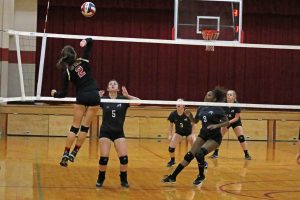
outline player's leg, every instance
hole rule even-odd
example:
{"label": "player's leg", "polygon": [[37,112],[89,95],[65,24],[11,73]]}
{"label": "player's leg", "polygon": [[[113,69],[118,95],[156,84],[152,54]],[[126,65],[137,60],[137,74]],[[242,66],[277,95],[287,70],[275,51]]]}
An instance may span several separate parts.
{"label": "player's leg", "polygon": [[237,126],[233,129],[244,152],[244,155],[246,160],[250,160],[252,159],[250,155],[249,154],[246,140],[245,139],[242,126]]}
{"label": "player's leg", "polygon": [[77,132],[78,133],[81,122],[86,109],[85,106],[77,104],[75,104],[73,114],[73,123],[70,129],[70,131],[67,137],[65,148],[62,159],[60,163],[60,165],[65,167],[69,166],[68,165],[67,161],[68,163],[70,149],[75,140],[76,136]]}
{"label": "player's leg", "polygon": [[205,140],[202,138],[198,136],[192,146],[189,152],[187,152],[182,161],[178,164],[176,168],[171,175],[169,175],[162,180],[164,182],[168,183],[172,183],[176,182],[176,178],[179,173],[194,159],[196,153],[200,150],[201,146],[205,143]]}
{"label": "player's leg", "polygon": [[119,138],[114,141],[115,148],[117,152],[120,162],[120,178],[121,186],[124,187],[129,187],[129,184],[127,178],[128,160],[128,149],[125,137],[121,137],[123,138]]}
{"label": "player's leg", "polygon": [[197,177],[192,184],[197,185],[201,183],[202,183],[205,178],[204,172],[205,168],[205,156],[209,153],[216,149],[219,145],[219,143],[214,140],[210,139],[209,139],[202,145],[200,149],[196,154],[195,156],[197,160],[198,164],[199,173]]}
{"label": "player's leg", "polygon": [[99,168],[99,172],[97,181],[96,186],[97,187],[102,187],[103,184],[105,179],[106,170],[109,159],[109,155],[111,146],[111,141],[109,138],[105,137],[101,137],[101,133],[100,132],[100,137],[99,141],[100,151]]}
{"label": "player's leg", "polygon": [[81,124],[80,131],[77,139],[76,144],[73,150],[69,156],[69,160],[72,162],[74,162],[74,160],[78,152],[85,140],[87,136],[88,131],[90,127],[90,125],[92,121],[99,109],[99,106],[88,106],[86,110],[85,116]]}
{"label": "player's leg", "polygon": [[182,139],[182,136],[176,133],[175,133],[172,138],[170,142],[168,151],[169,151],[170,156],[170,160],[167,164],[167,167],[170,167],[174,165],[175,163],[175,150],[179,143]]}
{"label": "player's leg", "polygon": [[[212,159],[214,159],[218,158],[219,154],[219,145],[215,150],[213,154],[211,156]],[[226,127],[221,127],[221,133],[223,138],[226,133],[227,131],[228,133],[228,128]]]}

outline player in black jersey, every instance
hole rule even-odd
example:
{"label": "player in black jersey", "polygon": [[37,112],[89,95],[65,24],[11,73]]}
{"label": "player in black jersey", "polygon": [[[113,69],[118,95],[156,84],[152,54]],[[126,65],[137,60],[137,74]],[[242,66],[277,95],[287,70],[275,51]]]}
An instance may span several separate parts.
{"label": "player in black jersey", "polygon": [[[73,47],[68,45],[63,48],[61,52],[61,57],[57,64],[58,68],[63,70],[62,89],[61,91],[52,90],[51,95],[56,98],[64,98],[67,94],[69,81],[75,85],[76,89],[76,103],[74,107],[73,123],[68,134],[65,148],[62,159],[59,165],[66,167],[68,166],[68,160],[74,163],[74,160],[87,135],[91,122],[94,117],[99,109],[100,98],[99,94],[98,87],[95,80],[92,76],[91,69],[89,62],[90,53],[92,46],[92,38],[88,38],[80,41],[80,46],[84,48],[82,58],[77,58],[77,55]],[[79,132],[76,144],[72,152],[70,153],[70,149],[76,138],[77,132]]]}
{"label": "player in black jersey", "polygon": [[[172,174],[166,177],[161,181],[168,183],[172,183],[176,182],[176,178],[179,173],[196,157],[198,164],[199,174],[192,184],[196,185],[200,184],[205,178],[204,174],[205,162],[205,155],[217,148],[221,144],[222,138],[220,128],[229,125],[229,121],[221,107],[211,106],[204,106],[198,108],[198,109],[194,119],[190,112],[191,111],[186,110],[185,113],[190,118],[191,122],[198,123],[201,119],[202,123],[202,127],[198,136],[192,147],[188,153],[184,156],[184,160],[178,165]],[[213,90],[208,92],[207,93],[204,99],[205,102],[221,102],[224,100],[225,94],[224,90],[218,87]]]}
{"label": "player in black jersey", "polygon": [[[100,148],[99,171],[98,180],[97,178],[96,187],[102,187],[105,179],[105,175],[111,146],[111,142],[113,142],[119,158],[120,162],[120,179],[122,187],[129,187],[127,179],[127,167],[128,163],[127,146],[125,138],[124,131],[123,127],[126,115],[127,110],[130,105],[137,105],[139,104],[116,103],[99,103],[103,111],[102,125],[101,125],[99,138]],[[129,95],[125,87],[122,87],[122,95],[118,95],[119,87],[119,83],[115,80],[111,80],[108,84],[107,90],[109,95],[103,96],[105,91],[100,91],[102,98],[117,99],[128,99],[139,100],[139,98]]]}
{"label": "player in black jersey", "polygon": [[[189,144],[193,144],[196,138],[194,133],[195,129],[195,124],[192,124],[188,117],[184,114],[185,107],[183,104],[183,99],[177,99],[178,103],[176,106],[176,110],[171,112],[168,118],[170,122],[169,129],[169,134],[168,139],[170,140],[169,149],[168,148],[170,155],[171,160],[167,163],[167,167],[170,167],[175,164],[175,150],[177,146],[182,139],[183,136],[186,136],[189,143]],[[175,125],[175,134],[174,131],[174,123]]]}
{"label": "player in black jersey", "polygon": [[[249,155],[246,141],[244,136],[241,119],[240,116],[241,109],[238,107],[223,107],[223,109],[229,120],[230,125],[227,127],[222,127],[221,130],[223,137],[230,127],[233,129],[244,152],[245,159],[247,160],[251,160],[251,156]],[[233,103],[237,102],[237,96],[235,91],[233,90],[228,90],[227,93],[227,103]],[[211,158],[218,158],[218,156],[219,148],[217,148],[212,155]]]}

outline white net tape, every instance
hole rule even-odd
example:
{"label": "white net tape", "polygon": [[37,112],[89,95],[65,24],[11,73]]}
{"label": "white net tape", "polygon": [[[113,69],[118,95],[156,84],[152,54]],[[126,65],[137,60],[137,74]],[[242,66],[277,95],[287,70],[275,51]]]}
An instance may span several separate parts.
{"label": "white net tape", "polygon": [[[222,103],[202,102],[188,101],[184,101],[179,103],[192,106],[216,106],[233,107],[254,108],[258,108],[275,109],[300,110],[300,105],[286,105],[264,104],[259,104],[237,103]],[[134,100],[114,99],[101,99],[101,102],[110,103],[123,103],[140,104],[161,105],[177,105],[178,101],[156,100]],[[41,98],[33,97],[25,97],[25,101],[59,101],[70,102],[74,102],[77,100],[74,98],[64,98],[60,99],[51,97],[39,97]],[[24,100],[20,97],[15,97],[11,98],[0,98],[0,103],[3,103],[13,101],[22,101]]]}

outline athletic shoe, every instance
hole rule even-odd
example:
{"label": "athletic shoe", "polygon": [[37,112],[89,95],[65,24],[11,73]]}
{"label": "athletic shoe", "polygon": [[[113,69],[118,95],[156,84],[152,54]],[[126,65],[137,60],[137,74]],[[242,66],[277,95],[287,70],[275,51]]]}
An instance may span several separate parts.
{"label": "athletic shoe", "polygon": [[208,169],[208,164],[205,160],[204,167],[206,169]]}
{"label": "athletic shoe", "polygon": [[165,166],[170,167],[172,166],[175,165],[175,161],[171,160],[167,163],[167,165]]}
{"label": "athletic shoe", "polygon": [[193,183],[194,185],[198,185],[202,183],[205,179],[205,178],[204,174],[203,176],[198,175],[196,179],[195,179]]}
{"label": "athletic shoe", "polygon": [[129,188],[129,184],[127,180],[121,180],[121,186],[125,188]]}
{"label": "athletic shoe", "polygon": [[162,178],[162,182],[167,183],[176,183],[176,178],[171,175],[167,175],[163,180]]}
{"label": "athletic shoe", "polygon": [[69,161],[74,162],[75,158],[75,154],[74,156],[73,152],[69,154],[68,159]]}
{"label": "athletic shoe", "polygon": [[252,160],[252,157],[248,154],[246,155],[245,156],[245,160]]}
{"label": "athletic shoe", "polygon": [[66,167],[68,166],[68,155],[64,155],[62,158],[61,162],[60,163],[61,166]]}
{"label": "athletic shoe", "polygon": [[212,159],[217,159],[218,158],[218,154],[213,153],[210,157]]}

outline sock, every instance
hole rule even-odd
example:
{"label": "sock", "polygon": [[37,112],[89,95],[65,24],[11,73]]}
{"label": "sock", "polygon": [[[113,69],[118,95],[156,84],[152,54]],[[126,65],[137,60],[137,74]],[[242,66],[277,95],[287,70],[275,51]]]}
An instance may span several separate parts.
{"label": "sock", "polygon": [[106,171],[99,171],[98,180],[99,181],[104,181],[105,177]]}
{"label": "sock", "polygon": [[171,157],[171,161],[175,162],[175,157]]}
{"label": "sock", "polygon": [[248,150],[244,150],[245,157],[247,155],[249,155],[248,152]]}
{"label": "sock", "polygon": [[205,162],[201,163],[198,163],[199,176],[202,177],[204,176]]}
{"label": "sock", "polygon": [[68,155],[70,151],[70,148],[66,147],[65,148],[63,156],[64,155]]}
{"label": "sock", "polygon": [[127,181],[127,171],[123,172],[120,172],[120,177],[121,181]]}
{"label": "sock", "polygon": [[76,145],[75,146],[72,152],[73,155],[76,156],[78,152],[81,147],[82,146]]}
{"label": "sock", "polygon": [[218,155],[219,149],[218,147],[216,150],[215,148],[214,154],[217,155]]}
{"label": "sock", "polygon": [[171,177],[172,175],[175,179],[179,173],[184,169],[184,166],[181,164],[179,164],[171,175]]}

